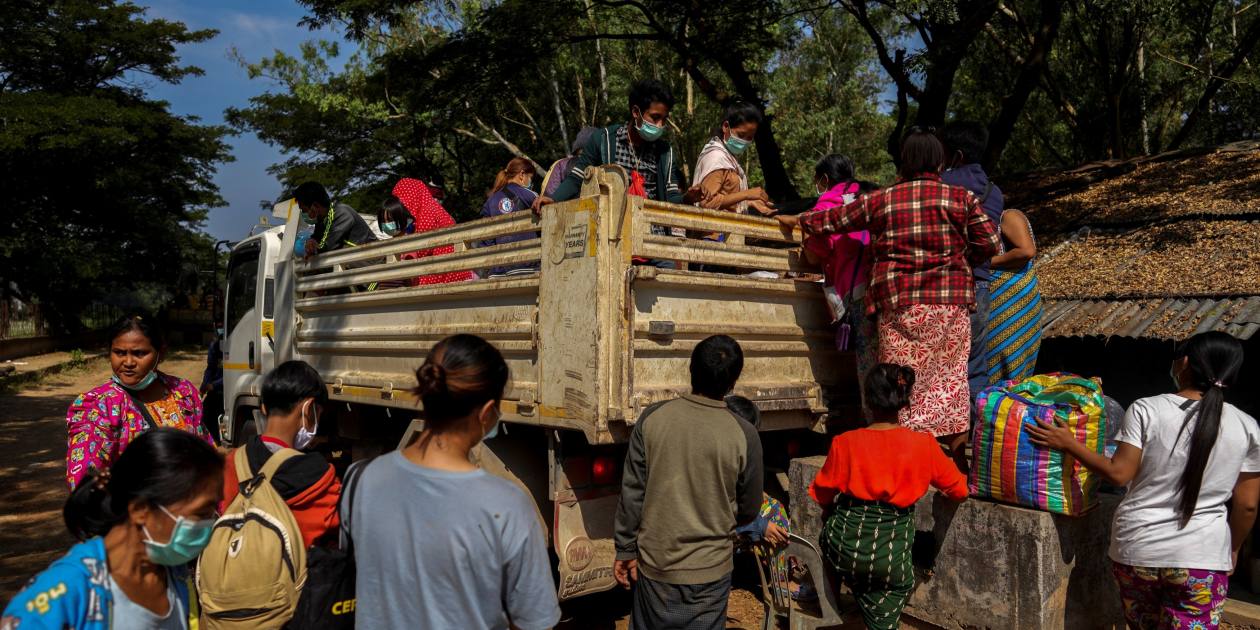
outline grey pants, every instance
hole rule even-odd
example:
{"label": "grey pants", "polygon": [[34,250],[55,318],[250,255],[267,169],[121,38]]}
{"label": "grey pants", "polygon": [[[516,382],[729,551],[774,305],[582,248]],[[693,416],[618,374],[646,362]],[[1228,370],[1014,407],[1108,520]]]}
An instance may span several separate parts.
{"label": "grey pants", "polygon": [[727,607],[731,586],[731,573],[714,582],[696,585],[676,585],[651,580],[640,574],[634,588],[632,609],[629,630],[721,630],[726,627]]}

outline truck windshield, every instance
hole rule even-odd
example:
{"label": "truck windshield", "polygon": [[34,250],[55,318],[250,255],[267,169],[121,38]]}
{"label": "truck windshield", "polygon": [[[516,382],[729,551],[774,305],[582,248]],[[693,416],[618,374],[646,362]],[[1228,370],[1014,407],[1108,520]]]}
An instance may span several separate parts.
{"label": "truck windshield", "polygon": [[230,259],[227,278],[228,282],[227,293],[226,324],[225,331],[229,336],[245,315],[255,304],[255,295],[257,286],[258,264],[260,253],[260,244],[256,241],[234,252]]}

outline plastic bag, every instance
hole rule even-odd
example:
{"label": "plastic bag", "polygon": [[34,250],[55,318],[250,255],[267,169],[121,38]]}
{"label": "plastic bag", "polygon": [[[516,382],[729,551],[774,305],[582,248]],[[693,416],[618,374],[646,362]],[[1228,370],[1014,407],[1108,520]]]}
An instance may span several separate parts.
{"label": "plastic bag", "polygon": [[1100,478],[1070,455],[1032,444],[1025,427],[1038,422],[1051,423],[1062,421],[1091,451],[1103,453],[1110,422],[1117,422],[1106,413],[1101,388],[1097,381],[1065,372],[1033,376],[1022,381],[1008,381],[981,391],[976,400],[977,421],[972,436],[972,458],[968,489],[972,495],[1067,515],[1081,515],[1096,506]]}

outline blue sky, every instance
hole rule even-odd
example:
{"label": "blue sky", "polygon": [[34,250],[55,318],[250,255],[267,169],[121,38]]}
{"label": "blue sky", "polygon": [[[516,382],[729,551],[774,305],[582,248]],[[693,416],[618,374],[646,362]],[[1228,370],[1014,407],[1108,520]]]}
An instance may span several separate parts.
{"label": "blue sky", "polygon": [[[205,76],[188,78],[176,85],[154,82],[147,84],[147,92],[154,98],[169,101],[172,112],[182,115],[194,115],[211,124],[222,123],[224,110],[231,106],[245,106],[250,97],[276,87],[265,79],[250,80],[245,70],[228,56],[234,46],[249,62],[257,61],[278,49],[295,55],[301,42],[311,39],[341,39],[339,34],[330,30],[312,31],[297,24],[306,11],[294,0],[136,0],[136,4],[148,7],[148,16],[183,22],[191,29],[213,28],[220,32],[210,41],[179,47],[182,63],[198,66],[205,71]],[[250,133],[227,138],[236,161],[219,166],[215,180],[228,206],[211,209],[204,229],[217,239],[236,240],[245,237],[261,213],[259,201],[274,200],[281,192],[278,181],[265,171],[268,166],[283,159],[279,149],[266,145]]]}

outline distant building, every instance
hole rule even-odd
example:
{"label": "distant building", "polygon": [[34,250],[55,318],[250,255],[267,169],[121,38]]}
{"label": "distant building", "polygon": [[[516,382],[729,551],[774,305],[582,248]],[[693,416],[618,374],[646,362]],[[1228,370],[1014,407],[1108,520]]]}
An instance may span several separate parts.
{"label": "distant building", "polygon": [[1214,149],[1191,150],[1128,160],[1090,164],[1069,171],[1018,176],[1001,182],[1007,190],[1007,207],[1026,211],[1039,242],[1038,274],[1044,300],[1043,341],[1037,372],[1066,371],[1102,378],[1105,391],[1127,405],[1135,399],[1171,390],[1169,367],[1174,341],[1208,330],[1226,331],[1244,341],[1248,357],[1241,380],[1230,399],[1254,415],[1260,410],[1260,393],[1254,385],[1260,377],[1260,222],[1260,141],[1245,141]]}

